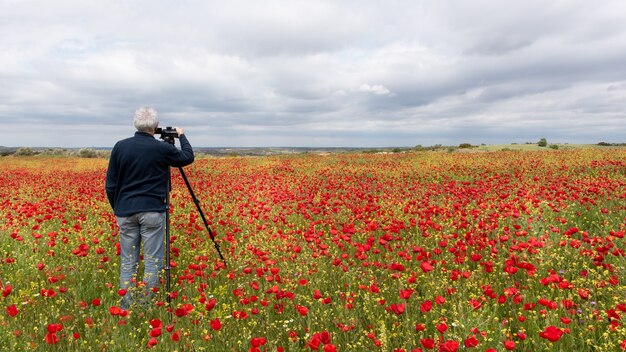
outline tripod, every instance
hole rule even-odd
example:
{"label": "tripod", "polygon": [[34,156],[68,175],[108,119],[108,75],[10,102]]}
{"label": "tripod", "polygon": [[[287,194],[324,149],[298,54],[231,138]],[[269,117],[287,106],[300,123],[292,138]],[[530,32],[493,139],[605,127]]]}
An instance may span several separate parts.
{"label": "tripod", "polygon": [[[166,229],[165,238],[165,264],[164,269],[166,272],[166,292],[167,296],[166,299],[169,307],[171,303],[171,279],[170,274],[171,270],[170,255],[170,216],[169,212],[170,206],[171,176],[171,172],[168,178],[166,201],[166,222],[165,231]],[[192,198],[203,221],[206,229],[211,239],[220,258],[226,268],[226,262],[220,250],[220,246],[216,241],[214,236],[202,210],[200,204],[182,167],[178,167],[181,175]]]}

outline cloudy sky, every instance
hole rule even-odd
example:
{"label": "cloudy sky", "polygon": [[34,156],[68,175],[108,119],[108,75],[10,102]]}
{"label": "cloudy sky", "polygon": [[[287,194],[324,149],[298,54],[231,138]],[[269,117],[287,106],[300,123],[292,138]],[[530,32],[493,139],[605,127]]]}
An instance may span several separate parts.
{"label": "cloudy sky", "polygon": [[222,1],[192,0],[167,1],[0,0],[0,122],[4,129],[0,146],[88,147],[113,145],[117,140],[133,134],[132,117],[138,106],[153,106],[159,113],[161,124],[184,127],[193,146],[211,147],[234,146],[341,146],[364,147],[514,143],[535,142],[544,137],[551,143],[626,142],[626,2],[621,0],[590,1],[500,0],[386,0]]}

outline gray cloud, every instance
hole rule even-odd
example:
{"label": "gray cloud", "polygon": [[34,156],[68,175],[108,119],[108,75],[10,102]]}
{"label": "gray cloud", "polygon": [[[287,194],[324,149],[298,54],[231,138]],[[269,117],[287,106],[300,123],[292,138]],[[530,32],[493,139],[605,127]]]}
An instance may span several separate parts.
{"label": "gray cloud", "polygon": [[[602,3],[529,1],[514,3],[489,0],[472,1],[314,1],[179,1],[110,1],[99,3],[65,0],[47,4],[36,1],[2,2],[0,11],[0,122],[13,131],[0,145],[111,146],[117,139],[132,134],[132,112],[142,104],[156,107],[164,124],[183,126],[196,146],[410,146],[418,144],[499,143],[534,141],[541,137],[568,142],[622,141],[626,123],[626,30],[623,26],[626,4],[617,0]],[[64,130],[66,138],[59,138],[58,130]]]}

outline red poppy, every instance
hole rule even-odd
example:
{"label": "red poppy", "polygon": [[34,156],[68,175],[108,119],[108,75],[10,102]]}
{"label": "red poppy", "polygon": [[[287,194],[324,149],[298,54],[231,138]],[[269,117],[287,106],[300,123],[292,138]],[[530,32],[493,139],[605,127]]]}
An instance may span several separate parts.
{"label": "red poppy", "polygon": [[151,337],[148,342],[146,346],[147,348],[151,348],[157,345],[158,344],[158,340],[154,337]]}
{"label": "red poppy", "polygon": [[61,331],[63,328],[64,327],[60,324],[48,324],[47,329],[48,332],[51,333],[55,333]]}
{"label": "red poppy", "polygon": [[7,297],[12,291],[12,285],[6,285],[8,286],[4,286],[4,288],[2,290],[2,295],[3,297]]}
{"label": "red poppy", "polygon": [[119,307],[117,306],[113,306],[109,308],[109,310],[110,314],[114,316],[118,316],[122,314],[123,310]]}
{"label": "red poppy", "polygon": [[469,302],[472,307],[473,310],[477,310],[481,308],[482,304],[482,301],[480,300],[474,299],[470,299]]}
{"label": "red poppy", "polygon": [[561,301],[561,305],[566,309],[571,309],[575,307],[575,305],[573,301],[568,299],[564,299]]}
{"label": "red poppy", "polygon": [[414,291],[415,290],[409,289],[403,289],[405,290],[400,290],[400,298],[408,300],[411,296]]}
{"label": "red poppy", "polygon": [[215,298],[210,298],[212,299],[209,299],[205,306],[205,308],[207,311],[211,311],[214,307],[217,301]]}
{"label": "red poppy", "polygon": [[301,316],[306,316],[308,313],[309,309],[307,307],[299,305],[296,305],[296,309]]}
{"label": "red poppy", "polygon": [[318,349],[320,345],[324,345],[332,343],[331,342],[331,337],[329,332],[328,331],[324,331],[322,332],[313,334],[311,338],[307,344],[308,347],[314,350]]}
{"label": "red poppy", "polygon": [[212,320],[211,319],[210,324],[211,328],[216,331],[220,330],[222,326],[222,324],[219,318],[216,318]]}
{"label": "red poppy", "polygon": [[435,269],[434,268],[433,265],[429,262],[427,261],[425,261],[421,263],[420,266],[423,272],[426,273],[431,271]]}
{"label": "red poppy", "polygon": [[253,347],[259,347],[265,345],[267,342],[266,338],[262,337],[256,337],[251,339],[250,343],[252,346]]}
{"label": "red poppy", "polygon": [[585,300],[589,298],[590,296],[590,291],[584,288],[580,288],[578,291],[578,295],[579,295],[581,299],[585,299]]}
{"label": "red poppy", "polygon": [[52,298],[56,296],[56,292],[54,289],[50,289],[46,290],[47,289],[41,289],[40,291],[40,295],[44,297]]}
{"label": "red poppy", "polygon": [[240,310],[242,311],[233,311],[231,315],[232,315],[233,318],[240,319],[247,319],[248,317],[248,315],[245,310]]}
{"label": "red poppy", "polygon": [[59,342],[60,340],[56,333],[47,333],[44,339],[47,344],[55,344]]}
{"label": "red poppy", "polygon": [[178,317],[183,317],[187,315],[188,315],[189,311],[184,307],[180,307],[175,310],[175,315]]}
{"label": "red poppy", "polygon": [[560,329],[554,326],[548,326],[539,334],[542,338],[546,339],[552,342],[558,341],[561,337],[563,335],[563,331]]}
{"label": "red poppy", "polygon": [[620,320],[620,316],[618,312],[614,309],[608,309],[610,310],[606,310],[606,311],[609,321],[616,320]]}
{"label": "red poppy", "polygon": [[321,342],[325,344],[329,344],[331,341],[331,336],[329,332],[328,331],[325,331],[315,334],[320,340]]}
{"label": "red poppy", "polygon": [[477,346],[479,342],[475,335],[473,335],[465,339],[464,344],[466,348],[470,348],[475,347]]}
{"label": "red poppy", "polygon": [[459,343],[459,342],[453,340],[449,340],[442,343],[441,344],[439,348],[439,351],[442,352],[456,352],[458,349],[460,344]]}
{"label": "red poppy", "polygon": [[401,303],[403,304],[393,304],[386,309],[390,311],[391,311],[397,315],[400,315],[404,313],[405,309],[405,304]]}
{"label": "red poppy", "polygon": [[6,307],[7,314],[11,317],[15,317],[19,312],[15,304],[13,304],[11,305]]}
{"label": "red poppy", "polygon": [[335,352],[337,351],[337,347],[334,345],[329,343],[329,344],[324,345],[324,352]]}
{"label": "red poppy", "polygon": [[424,348],[429,349],[435,348],[434,347],[435,343],[434,339],[430,338],[422,338],[420,341],[420,342]]}
{"label": "red poppy", "polygon": [[149,334],[149,336],[153,337],[157,337],[161,335],[162,333],[162,331],[161,327],[156,327],[158,328],[152,328]]}
{"label": "red poppy", "polygon": [[321,343],[321,341],[317,338],[313,337],[308,341],[307,345],[310,349],[316,351],[318,350]]}

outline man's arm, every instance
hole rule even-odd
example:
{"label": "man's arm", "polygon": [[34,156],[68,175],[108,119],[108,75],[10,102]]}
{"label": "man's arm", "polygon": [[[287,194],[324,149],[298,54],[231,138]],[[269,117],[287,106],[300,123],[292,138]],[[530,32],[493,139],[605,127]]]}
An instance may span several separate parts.
{"label": "man's arm", "polygon": [[108,200],[112,208],[115,209],[115,193],[117,186],[117,168],[116,161],[114,155],[114,151],[112,151],[106,175],[105,189]]}
{"label": "man's arm", "polygon": [[180,150],[174,148],[174,154],[170,156],[170,161],[172,166],[179,167],[185,166],[191,164],[194,160],[194,154],[193,149],[190,144],[182,128],[176,127],[175,128],[177,132],[181,148]]}

